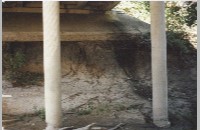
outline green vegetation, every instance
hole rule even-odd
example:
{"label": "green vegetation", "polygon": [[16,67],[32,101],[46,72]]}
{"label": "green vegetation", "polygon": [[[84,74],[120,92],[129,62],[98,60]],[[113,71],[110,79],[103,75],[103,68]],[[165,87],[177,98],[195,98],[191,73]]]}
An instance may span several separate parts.
{"label": "green vegetation", "polygon": [[108,104],[101,104],[97,106],[95,110],[95,113],[99,115],[102,115],[102,113],[110,112],[111,110],[111,106]]}
{"label": "green vegetation", "polygon": [[84,115],[88,115],[92,113],[92,109],[88,109],[90,108],[86,109],[80,109],[77,111],[77,115],[81,115],[79,116]]}
{"label": "green vegetation", "polygon": [[26,72],[22,72],[18,70],[14,71],[9,71],[5,76],[6,79],[12,82],[12,83],[14,87],[30,85],[40,85],[43,83],[41,82],[43,79],[43,74],[37,73]]}
{"label": "green vegetation", "polygon": [[137,1],[121,1],[119,5],[114,8],[116,10],[121,11],[129,15],[137,18],[148,23],[150,23],[150,8],[149,1],[139,1],[141,2]]}
{"label": "green vegetation", "polygon": [[114,107],[115,110],[118,111],[122,111],[127,109],[127,107],[122,104],[116,104]]}
{"label": "green vegetation", "polygon": [[10,73],[12,72],[13,73],[9,75],[11,76],[8,78],[13,79],[16,74],[18,69],[23,66],[26,60],[25,54],[23,53],[22,49],[19,49],[14,52],[13,53],[9,52],[9,48],[6,48],[5,53],[3,53],[3,70],[5,71],[7,70],[8,71],[9,69]]}
{"label": "green vegetation", "polygon": [[88,105],[87,106],[83,108],[83,107],[78,108],[74,108],[70,110],[69,111],[73,112],[80,116],[87,115],[91,114],[93,112],[94,108],[92,104],[92,102],[88,102]]}
{"label": "green vegetation", "polygon": [[[165,5],[166,29],[168,47],[178,51],[181,54],[186,54],[194,52],[197,42],[197,31],[196,33],[197,25],[196,21],[197,19],[197,2],[193,1],[176,2],[174,1],[168,1],[164,3],[166,4]],[[145,22],[150,23],[150,2],[146,1],[139,1],[141,2],[135,1],[122,1],[115,9],[115,10],[119,10],[129,15],[137,18]],[[144,37],[147,39],[150,39],[150,34],[146,34]]]}
{"label": "green vegetation", "polygon": [[23,68],[27,61],[26,52],[25,54],[25,49],[21,48],[14,48],[16,47],[11,44],[7,43],[3,47],[3,70],[4,78],[12,82],[13,84],[13,86],[17,86],[32,85],[36,85],[41,81],[43,80],[43,74],[38,73],[34,73],[23,71],[20,69]]}
{"label": "green vegetation", "polygon": [[117,111],[121,111],[128,110],[128,107],[127,107],[120,103],[116,103],[115,105],[104,104],[100,104],[96,106],[92,105],[89,102],[88,105],[84,107],[71,109],[70,112],[76,113],[77,115],[82,116],[92,114],[98,115],[102,115],[105,114],[110,113],[114,110]]}
{"label": "green vegetation", "polygon": [[36,115],[42,119],[43,120],[45,120],[45,109],[44,108],[40,109],[37,109],[35,106],[34,110],[35,108],[35,115]]}
{"label": "green vegetation", "polygon": [[[192,28],[190,27],[197,27],[196,24],[196,17],[192,17],[195,16],[196,16],[196,8],[191,9],[191,5],[192,7],[196,4],[191,4],[191,2],[184,2],[180,3],[174,2],[166,2],[166,20],[167,34],[167,38],[168,46],[177,50],[182,54],[187,54],[192,52],[193,50],[194,52],[193,45],[196,44],[191,41],[193,37],[191,38],[192,33],[196,33],[197,32],[192,32]],[[187,18],[190,17],[190,15],[192,16],[190,20]],[[195,39],[194,42],[196,41]]]}

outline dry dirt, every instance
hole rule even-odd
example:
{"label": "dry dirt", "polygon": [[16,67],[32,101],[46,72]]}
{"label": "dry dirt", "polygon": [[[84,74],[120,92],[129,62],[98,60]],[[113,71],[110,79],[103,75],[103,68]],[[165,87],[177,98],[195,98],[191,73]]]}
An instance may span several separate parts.
{"label": "dry dirt", "polygon": [[[122,128],[125,130],[162,130],[156,127],[152,124],[151,89],[151,77],[150,44],[147,42],[144,43],[139,41],[122,41],[113,43],[108,41],[107,42],[85,43],[78,42],[62,44],[62,89],[63,95],[62,99],[64,117],[63,115],[63,125],[79,127],[95,122],[99,126],[103,126],[109,128],[114,126],[122,122],[127,124]],[[163,130],[196,130],[196,80],[196,52],[184,55],[168,47],[168,70],[169,92],[169,117],[172,126]],[[19,113],[25,111],[32,111],[32,114],[3,115],[3,119],[17,119],[17,121],[6,123],[3,124],[7,130],[41,130],[45,128],[44,116],[44,112],[42,108],[43,104],[43,79],[37,80],[40,84],[33,85],[20,83],[4,80],[3,89],[3,94],[12,94],[14,98],[6,99],[6,105],[14,107],[17,106],[17,102],[21,103],[24,109],[25,110],[13,109],[12,111]],[[8,49],[13,53],[23,46],[27,61],[19,70],[23,72],[31,71],[33,73],[42,73],[42,44],[31,43],[21,44],[20,45],[12,43]],[[24,107],[28,106],[32,109],[25,109]],[[38,53],[33,53],[36,49]],[[34,106],[36,107],[34,112]]]}

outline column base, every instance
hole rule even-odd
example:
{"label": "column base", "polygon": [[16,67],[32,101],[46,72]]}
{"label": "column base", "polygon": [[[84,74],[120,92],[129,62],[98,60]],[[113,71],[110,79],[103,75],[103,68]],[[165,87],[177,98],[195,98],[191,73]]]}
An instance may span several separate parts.
{"label": "column base", "polygon": [[153,122],[156,126],[164,128],[167,128],[171,126],[171,123],[167,120],[154,120]]}
{"label": "column base", "polygon": [[45,130],[59,130],[60,128],[55,127],[51,125],[46,124],[48,125],[47,126]]}

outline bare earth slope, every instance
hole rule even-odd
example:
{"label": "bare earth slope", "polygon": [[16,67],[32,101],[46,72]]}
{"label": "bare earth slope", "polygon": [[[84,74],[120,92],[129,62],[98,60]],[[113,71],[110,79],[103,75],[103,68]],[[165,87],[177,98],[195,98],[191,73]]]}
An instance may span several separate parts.
{"label": "bare earth slope", "polygon": [[[128,123],[123,127],[132,130],[141,128],[158,129],[151,124],[151,101],[151,72],[150,49],[150,44],[138,38],[138,41],[110,42],[70,42],[62,44],[62,86],[63,98],[62,102],[64,115],[63,121],[65,126],[73,125],[77,127],[86,125],[95,122],[100,125],[111,127],[121,122]],[[181,55],[169,48],[168,51],[168,68],[169,90],[169,115],[172,125],[172,129],[195,130],[196,124],[196,54]],[[40,85],[32,85],[16,83],[10,84],[10,81],[5,80],[3,86],[3,94],[10,94],[14,97],[4,99],[4,114],[15,114],[19,115],[33,113],[34,115],[21,116],[20,120],[7,126],[9,128],[14,130],[17,125],[21,130],[34,129],[39,129],[44,128],[45,124],[40,121],[41,119],[37,117],[42,115],[43,105],[44,105],[42,79],[40,81]],[[12,43],[13,49],[16,50],[22,47],[26,48],[24,52],[28,58],[27,63],[19,70],[23,72],[31,71],[33,73],[42,73],[42,45],[33,43],[23,44],[19,45]],[[34,49],[38,51],[38,53],[34,53]],[[9,116],[4,118],[10,118]]]}

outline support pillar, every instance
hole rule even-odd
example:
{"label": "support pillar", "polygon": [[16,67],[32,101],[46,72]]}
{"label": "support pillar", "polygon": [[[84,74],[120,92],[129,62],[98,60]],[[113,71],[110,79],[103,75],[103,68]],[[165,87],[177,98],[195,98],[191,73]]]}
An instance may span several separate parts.
{"label": "support pillar", "polygon": [[59,1],[43,1],[43,34],[44,42],[43,46],[44,50],[43,49],[44,59],[44,78],[45,82],[44,86],[45,90],[45,115],[47,125],[46,130],[58,130],[61,126],[61,86],[61,64],[60,35],[60,27],[59,6]]}
{"label": "support pillar", "polygon": [[166,29],[165,20],[165,6],[163,1],[151,1],[150,3],[151,17],[151,36],[152,66],[152,75],[153,103],[153,123],[159,127],[166,127],[170,126],[170,124],[168,120],[168,91],[167,70],[167,57],[166,38],[166,34],[165,27]]}

